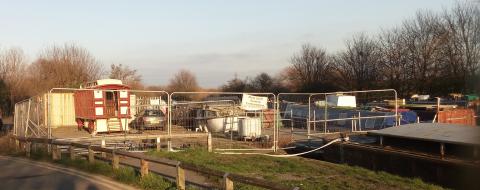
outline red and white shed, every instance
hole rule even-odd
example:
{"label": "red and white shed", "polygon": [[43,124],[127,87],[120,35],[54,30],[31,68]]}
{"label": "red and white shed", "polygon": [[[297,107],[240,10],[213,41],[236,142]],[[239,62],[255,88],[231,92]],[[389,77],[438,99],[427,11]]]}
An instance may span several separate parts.
{"label": "red and white shed", "polygon": [[86,83],[79,88],[81,89],[74,93],[74,100],[76,121],[80,130],[87,127],[87,130],[94,135],[97,133],[108,132],[129,131],[127,120],[131,118],[130,111],[130,97],[129,86],[123,84],[121,80],[113,79],[104,79]]}

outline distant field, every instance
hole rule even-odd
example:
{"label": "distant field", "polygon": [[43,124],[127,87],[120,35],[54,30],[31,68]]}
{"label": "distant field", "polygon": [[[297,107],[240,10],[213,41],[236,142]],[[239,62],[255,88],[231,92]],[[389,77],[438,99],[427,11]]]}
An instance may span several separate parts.
{"label": "distant field", "polygon": [[[278,182],[293,187],[297,186],[303,189],[404,189],[444,189],[435,185],[425,183],[419,179],[412,179],[397,176],[383,172],[376,172],[358,167],[336,164],[315,160],[296,157],[288,158],[279,158],[257,155],[225,155],[210,153],[202,149],[190,149],[183,152],[149,152],[148,154],[159,157],[169,158],[205,167],[248,176],[253,177],[262,178],[274,182]],[[251,189],[249,187],[240,189]]]}

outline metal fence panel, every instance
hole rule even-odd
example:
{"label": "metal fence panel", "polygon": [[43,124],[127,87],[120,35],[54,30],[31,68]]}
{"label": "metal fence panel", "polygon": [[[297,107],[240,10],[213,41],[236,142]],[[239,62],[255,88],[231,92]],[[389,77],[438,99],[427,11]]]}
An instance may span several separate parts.
{"label": "metal fence panel", "polygon": [[[277,112],[276,105],[276,96],[271,93],[247,93],[225,92],[172,92],[171,97],[171,134],[207,132],[212,134],[214,147],[217,150],[275,150],[276,138],[276,116]],[[266,107],[253,111],[249,111],[245,109],[246,105],[242,105],[242,98],[251,97],[260,99],[266,101]]]}
{"label": "metal fence panel", "polygon": [[379,129],[399,125],[400,117],[398,110],[397,92],[392,89],[383,89],[381,90],[349,91],[345,92],[318,93],[310,95],[308,112],[310,127],[307,127],[307,132],[309,135],[321,133],[323,134],[335,132],[353,132]]}

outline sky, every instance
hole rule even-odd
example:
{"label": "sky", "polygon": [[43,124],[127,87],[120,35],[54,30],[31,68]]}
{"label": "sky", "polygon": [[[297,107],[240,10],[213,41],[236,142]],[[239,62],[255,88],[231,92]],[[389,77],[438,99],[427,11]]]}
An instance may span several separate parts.
{"label": "sky", "polygon": [[102,63],[108,72],[109,64],[123,64],[135,69],[142,75],[143,82],[148,85],[166,85],[171,77],[180,69],[187,69],[194,72],[201,87],[218,87],[234,77],[243,78],[263,72],[274,75],[287,66],[292,55],[300,50],[302,44],[307,43],[324,48],[333,53],[344,48],[344,41],[356,33],[363,32],[370,35],[376,35],[383,29],[387,29],[400,24],[403,20],[413,17],[416,11],[421,10],[441,11],[455,5],[455,0],[309,0],[219,1],[209,0],[193,1],[132,1],[123,0],[41,1],[0,1],[0,49],[15,47],[22,49],[32,62],[40,52],[49,46],[73,43],[85,48]]}

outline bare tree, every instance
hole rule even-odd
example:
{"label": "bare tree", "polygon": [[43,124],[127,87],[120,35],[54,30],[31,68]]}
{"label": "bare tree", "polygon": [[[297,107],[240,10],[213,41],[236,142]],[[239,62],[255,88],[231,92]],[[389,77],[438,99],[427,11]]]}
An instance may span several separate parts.
{"label": "bare tree", "polygon": [[139,75],[135,69],[132,69],[125,65],[119,64],[118,65],[112,64],[110,73],[109,78],[122,80],[124,83],[130,86],[134,89],[138,89],[142,87],[141,80],[141,75]]}
{"label": "bare tree", "polygon": [[0,78],[5,84],[5,86],[8,92],[9,105],[4,108],[6,113],[11,113],[12,109],[15,102],[25,98],[27,87],[26,89],[25,82],[25,73],[27,65],[26,62],[26,57],[21,49],[16,48],[12,48],[0,53]]}
{"label": "bare tree", "polygon": [[294,55],[291,59],[291,68],[289,78],[293,83],[299,86],[298,91],[311,92],[315,92],[327,91],[334,88],[334,84],[330,80],[332,74],[332,60],[330,56],[326,52],[324,49],[315,47],[311,45],[307,44],[302,46],[300,53]]}
{"label": "bare tree", "polygon": [[463,89],[467,92],[473,91],[474,86],[480,82],[474,79],[479,71],[480,63],[480,11],[478,6],[472,6],[471,4],[463,3],[457,3],[456,6],[449,11],[444,11],[443,16],[444,23],[449,35],[447,41],[443,47],[443,53],[445,60],[444,62],[447,63],[445,72],[449,75],[449,80],[455,82],[449,85],[456,88],[453,90],[458,90]]}
{"label": "bare tree", "polygon": [[356,35],[350,40],[346,40],[346,50],[338,54],[335,59],[336,69],[338,71],[340,80],[349,88],[359,90],[378,88],[380,64],[379,66],[380,54],[379,48],[376,42],[361,32],[360,34]]}
{"label": "bare tree", "polygon": [[85,82],[98,79],[101,75],[102,71],[102,67],[90,53],[85,49],[74,44],[66,44],[62,46],[54,46],[46,49],[32,65],[30,72],[34,81],[42,81],[42,86],[39,86],[38,91],[44,91],[56,87],[79,87],[79,85]]}
{"label": "bare tree", "polygon": [[168,84],[168,89],[173,92],[173,91],[188,92],[193,91],[197,91],[199,88],[195,75],[191,72],[187,70],[183,69],[174,75],[174,76],[170,81],[169,86]]}

